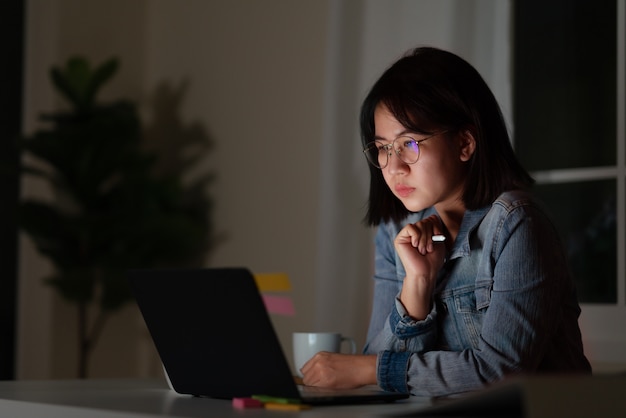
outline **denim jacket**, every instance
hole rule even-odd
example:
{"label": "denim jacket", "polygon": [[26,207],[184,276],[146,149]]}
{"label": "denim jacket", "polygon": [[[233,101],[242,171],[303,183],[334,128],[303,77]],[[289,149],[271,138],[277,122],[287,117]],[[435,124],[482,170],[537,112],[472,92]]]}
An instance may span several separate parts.
{"label": "denim jacket", "polygon": [[379,385],[384,389],[426,396],[441,396],[473,390],[512,374],[542,372],[573,372],[590,373],[591,368],[584,354],[578,322],[580,310],[564,252],[556,230],[538,203],[526,191],[505,192],[490,206],[478,210],[466,211],[457,237],[438,276],[431,311],[425,320],[417,321],[408,316],[399,298],[405,272],[393,246],[393,240],[404,225],[415,222],[437,212],[432,208],[412,214],[404,222],[380,224],[376,236],[375,281],[373,310],[364,353],[377,355],[377,376]]}

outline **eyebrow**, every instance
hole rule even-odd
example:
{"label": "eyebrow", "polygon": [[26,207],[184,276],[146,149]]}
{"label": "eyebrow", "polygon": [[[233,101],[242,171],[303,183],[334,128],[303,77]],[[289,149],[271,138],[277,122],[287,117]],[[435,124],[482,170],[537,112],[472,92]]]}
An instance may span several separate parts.
{"label": "eyebrow", "polygon": [[[393,141],[393,139],[399,138],[402,136],[404,136],[412,134],[417,134],[417,132],[413,132],[406,129],[405,130],[401,132],[394,138],[390,141]],[[374,140],[380,139],[381,140],[385,141],[389,141],[388,139],[378,135],[374,135]]]}
{"label": "eyebrow", "polygon": [[387,141],[391,142],[396,139],[403,136],[420,135],[430,135],[426,133],[420,133],[408,130],[404,130],[399,133],[396,137],[391,140],[382,137],[378,135],[373,135],[373,140],[378,140]]}

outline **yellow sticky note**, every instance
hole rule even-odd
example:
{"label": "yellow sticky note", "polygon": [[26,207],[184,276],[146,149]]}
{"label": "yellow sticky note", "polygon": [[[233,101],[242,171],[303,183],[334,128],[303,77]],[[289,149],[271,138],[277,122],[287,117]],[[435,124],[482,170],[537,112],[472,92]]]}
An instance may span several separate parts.
{"label": "yellow sticky note", "polygon": [[311,405],[301,404],[295,404],[277,403],[269,402],[264,404],[266,409],[274,410],[295,411],[311,409]]}
{"label": "yellow sticky note", "polygon": [[283,273],[274,273],[270,274],[254,274],[255,281],[258,287],[261,292],[274,291],[291,291],[291,286],[287,274]]}

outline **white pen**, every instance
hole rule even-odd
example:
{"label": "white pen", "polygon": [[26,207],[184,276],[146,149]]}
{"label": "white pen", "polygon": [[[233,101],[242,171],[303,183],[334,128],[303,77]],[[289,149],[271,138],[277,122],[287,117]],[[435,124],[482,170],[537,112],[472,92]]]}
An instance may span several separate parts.
{"label": "white pen", "polygon": [[444,242],[446,239],[447,238],[443,235],[433,235],[431,239],[432,239],[433,242]]}

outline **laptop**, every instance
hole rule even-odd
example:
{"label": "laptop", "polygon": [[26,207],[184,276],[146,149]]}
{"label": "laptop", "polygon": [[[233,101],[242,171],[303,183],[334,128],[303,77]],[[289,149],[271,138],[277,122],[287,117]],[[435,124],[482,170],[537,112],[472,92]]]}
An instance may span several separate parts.
{"label": "laptop", "polygon": [[409,397],[406,393],[386,392],[375,386],[349,390],[320,389],[297,385],[274,329],[252,274],[246,268],[214,268],[210,269],[177,269],[131,270],[126,273],[133,293],[173,389],[180,394],[218,398],[250,397],[256,395],[293,399],[309,405],[330,405],[375,402],[389,402]]}

